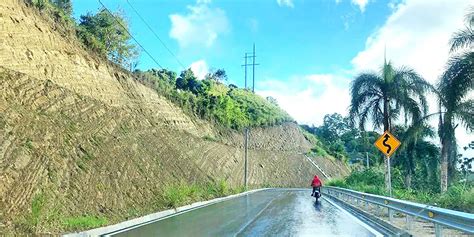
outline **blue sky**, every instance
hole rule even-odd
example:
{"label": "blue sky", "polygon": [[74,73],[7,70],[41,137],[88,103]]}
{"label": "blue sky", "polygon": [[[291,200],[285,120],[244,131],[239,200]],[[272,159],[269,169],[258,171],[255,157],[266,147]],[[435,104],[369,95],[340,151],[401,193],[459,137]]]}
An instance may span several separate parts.
{"label": "blue sky", "polygon": [[[382,63],[385,47],[388,59],[396,66],[408,66],[414,69],[429,81],[435,83],[444,68],[449,55],[449,39],[453,32],[463,27],[463,19],[468,7],[474,5],[474,0],[282,0],[139,0],[128,0],[185,66],[191,67],[199,77],[211,69],[224,68],[229,76],[229,82],[243,87],[244,70],[241,66],[245,52],[250,52],[255,42],[257,50],[256,90],[259,95],[275,97],[280,105],[284,109],[300,123],[320,125],[325,114],[336,112],[346,115],[350,100],[348,90],[351,79],[361,71],[378,70]],[[101,0],[111,10],[120,10],[125,13],[130,23],[131,31],[143,46],[166,68],[177,71],[182,69],[133,11],[126,0]],[[75,18],[87,12],[96,12],[100,7],[98,0],[73,0]],[[147,55],[142,52],[138,68],[145,69],[157,67]],[[459,134],[462,140],[473,139],[472,134]],[[433,99],[432,108],[437,108]]]}
{"label": "blue sky", "polygon": [[[280,77],[287,77],[296,74],[330,73],[350,66],[350,61],[364,46],[365,40],[376,28],[381,26],[392,10],[386,3],[380,1],[366,6],[363,13],[358,6],[347,1],[337,2],[333,0],[311,1],[295,1],[292,8],[273,0],[253,1],[248,0],[206,1],[172,1],[128,0],[132,5],[152,27],[185,66],[203,59],[209,67],[226,69],[232,82],[242,86],[243,71],[241,67],[243,54],[250,51],[254,42],[256,43],[259,64],[257,79]],[[176,61],[157,40],[134,12],[126,0],[103,0],[104,4],[111,9],[124,11],[129,20],[132,32],[148,51],[165,67],[175,70],[182,69]],[[191,34],[184,34],[181,46],[178,39],[169,36],[173,26],[171,19],[172,15],[192,20],[193,15],[197,22],[195,28],[207,27],[217,34],[217,38],[207,45],[207,35],[202,37]],[[89,0],[87,1],[74,1],[75,17],[90,11],[95,12],[100,6],[99,1]],[[157,66],[148,56],[143,53],[138,67],[145,69]],[[228,22],[223,27],[219,22],[224,20]],[[198,39],[193,41],[194,36]]]}

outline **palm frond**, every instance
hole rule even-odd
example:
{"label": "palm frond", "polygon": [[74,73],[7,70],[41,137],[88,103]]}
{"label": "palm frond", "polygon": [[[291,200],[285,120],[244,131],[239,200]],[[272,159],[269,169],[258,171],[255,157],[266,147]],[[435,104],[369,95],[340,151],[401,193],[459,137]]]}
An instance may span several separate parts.
{"label": "palm frond", "polygon": [[350,119],[354,122],[358,117],[360,126],[363,127],[367,121],[369,113],[367,107],[375,106],[374,103],[383,96],[381,89],[382,79],[376,75],[372,73],[362,73],[352,82],[350,91],[351,93],[351,104],[349,109]]}
{"label": "palm frond", "polygon": [[474,100],[470,99],[459,104],[457,109],[456,112],[456,118],[459,119],[466,129],[470,130],[471,132],[474,131]]}
{"label": "palm frond", "polygon": [[474,44],[474,31],[471,26],[469,26],[464,29],[457,31],[452,37],[450,41],[451,48],[450,49],[451,53],[461,49],[466,48],[472,47]]}
{"label": "palm frond", "polygon": [[439,86],[439,91],[443,102],[443,106],[448,109],[452,109],[456,108],[458,103],[460,103],[463,99],[474,87],[474,52],[467,52],[460,55],[453,57],[449,60],[447,69],[443,74]]}

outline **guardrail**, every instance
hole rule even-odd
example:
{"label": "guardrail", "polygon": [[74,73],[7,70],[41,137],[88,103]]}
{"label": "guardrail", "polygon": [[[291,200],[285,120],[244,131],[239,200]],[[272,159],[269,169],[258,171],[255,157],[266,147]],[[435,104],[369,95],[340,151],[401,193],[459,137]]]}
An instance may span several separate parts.
{"label": "guardrail", "polygon": [[407,225],[411,225],[411,220],[408,216],[422,219],[434,223],[435,227],[435,236],[442,236],[442,231],[443,227],[447,227],[471,234],[474,234],[474,214],[456,211],[407,201],[376,195],[364,193],[342,188],[334,187],[323,187],[322,192],[338,199],[342,201],[344,198],[348,200],[353,199],[364,202],[367,207],[369,203],[384,207],[388,209],[389,222],[392,218],[392,211],[396,211],[407,215]]}

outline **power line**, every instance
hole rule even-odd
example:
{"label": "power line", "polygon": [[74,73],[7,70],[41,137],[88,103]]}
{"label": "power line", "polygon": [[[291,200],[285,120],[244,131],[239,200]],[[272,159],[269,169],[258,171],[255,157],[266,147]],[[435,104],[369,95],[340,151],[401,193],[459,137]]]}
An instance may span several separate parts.
{"label": "power line", "polygon": [[164,68],[158,63],[158,62],[136,39],[122,23],[118,20],[117,19],[113,13],[100,1],[102,0],[98,0],[98,1],[102,6],[114,19],[127,33],[148,56],[162,69]]}
{"label": "power line", "polygon": [[176,56],[166,45],[164,42],[156,33],[152,28],[145,20],[141,15],[133,6],[129,1],[130,0],[127,0],[128,5],[132,8],[132,9],[153,34],[167,50],[176,60],[178,63],[183,69],[184,70],[186,70],[186,68]]}

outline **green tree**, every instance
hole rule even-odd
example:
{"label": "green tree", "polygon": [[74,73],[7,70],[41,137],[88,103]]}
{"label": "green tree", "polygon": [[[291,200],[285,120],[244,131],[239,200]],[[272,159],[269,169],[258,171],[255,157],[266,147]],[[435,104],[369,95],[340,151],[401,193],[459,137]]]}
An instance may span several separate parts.
{"label": "green tree", "polygon": [[72,1],[70,0],[53,0],[53,3],[55,6],[63,11],[65,15],[70,16],[71,16],[73,12],[73,8]]}
{"label": "green tree", "polygon": [[178,89],[187,90],[197,95],[199,94],[203,94],[205,91],[205,87],[204,87],[202,82],[198,80],[191,69],[187,69],[187,70],[182,71],[179,77],[177,78],[176,83],[176,88]]}
{"label": "green tree", "polygon": [[322,126],[317,128],[316,131],[316,135],[326,140],[331,141],[335,141],[341,137],[341,136],[347,132],[349,132],[351,128],[348,119],[343,117],[341,114],[337,113],[332,113],[334,114],[329,114],[325,115],[323,120],[323,124]]}
{"label": "green tree", "polygon": [[278,102],[275,98],[271,96],[267,96],[266,99],[268,102],[276,106],[278,106]]}
{"label": "green tree", "polygon": [[[415,170],[418,162],[425,162],[425,168],[429,163],[431,170],[426,170],[427,175],[432,176],[432,172],[437,169],[436,162],[434,168],[432,160],[437,160],[432,149],[433,148],[430,143],[424,140],[426,138],[432,138],[436,135],[432,128],[420,122],[417,122],[409,126],[395,126],[393,129],[394,134],[403,141],[399,151],[398,151],[394,160],[394,165],[399,165],[405,172],[405,188],[412,189],[412,179],[415,173]],[[429,161],[424,160],[428,157]]]}
{"label": "green tree", "polygon": [[206,76],[207,79],[212,80],[216,82],[221,83],[228,80],[228,77],[225,70],[223,69],[216,69],[218,70],[208,73]]}
{"label": "green tree", "polygon": [[471,11],[466,18],[467,24],[466,29],[458,32],[454,35],[451,41],[451,49],[453,54],[448,63],[446,71],[442,75],[438,88],[439,105],[440,109],[439,116],[439,127],[438,131],[441,143],[441,180],[440,185],[442,193],[448,190],[449,177],[453,177],[456,171],[455,166],[457,153],[457,149],[455,135],[455,130],[457,127],[456,121],[460,121],[466,129],[472,131],[474,128],[474,100],[467,98],[469,94],[474,88],[474,53],[471,46],[474,44],[474,36],[473,32],[474,20],[474,11]]}
{"label": "green tree", "polygon": [[106,56],[113,62],[119,64],[128,69],[138,55],[138,52],[135,45],[128,42],[132,38],[128,33],[128,24],[124,17],[119,13],[110,13],[105,9],[101,9],[98,13],[94,14],[89,13],[80,17],[80,21],[77,32],[78,36],[87,47],[93,51],[97,52],[102,55]]}
{"label": "green tree", "polygon": [[[428,109],[426,100],[425,93],[431,86],[413,70],[405,67],[394,69],[391,64],[385,62],[383,66],[380,74],[370,73],[363,73],[357,76],[352,83],[351,88],[351,95],[350,116],[353,121],[358,121],[362,131],[368,119],[372,120],[374,127],[380,127],[382,124],[384,131],[390,131],[392,127],[392,121],[398,119],[403,111],[406,121],[409,117],[413,121],[419,121],[424,115]],[[385,172],[386,185],[388,183],[388,168]]]}

